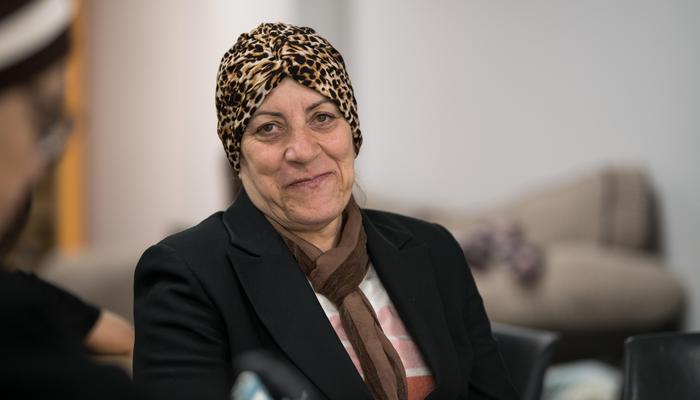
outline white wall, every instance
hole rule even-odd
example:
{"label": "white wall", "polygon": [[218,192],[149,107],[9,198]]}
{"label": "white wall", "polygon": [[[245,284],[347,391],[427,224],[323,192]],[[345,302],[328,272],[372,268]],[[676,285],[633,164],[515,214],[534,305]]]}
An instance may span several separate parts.
{"label": "white wall", "polygon": [[595,1],[435,1],[403,0],[379,1],[351,1],[350,54],[346,54],[358,100],[365,143],[359,159],[361,184],[369,196],[382,196],[399,201],[472,209],[506,198],[527,188],[608,162],[639,162],[647,166],[661,197],[666,245],[672,266],[690,290],[689,328],[700,329],[700,248],[698,238],[700,220],[700,73],[700,2],[689,0]]}
{"label": "white wall", "polygon": [[215,76],[221,56],[233,44],[240,33],[249,31],[262,21],[289,20],[295,3],[283,0],[260,2],[249,1],[131,0],[99,0],[89,2],[89,96],[90,107],[88,165],[89,240],[92,246],[119,246],[142,249],[180,227],[188,226],[225,207],[227,195],[224,183],[228,173],[223,149],[216,134],[216,117],[214,105]]}

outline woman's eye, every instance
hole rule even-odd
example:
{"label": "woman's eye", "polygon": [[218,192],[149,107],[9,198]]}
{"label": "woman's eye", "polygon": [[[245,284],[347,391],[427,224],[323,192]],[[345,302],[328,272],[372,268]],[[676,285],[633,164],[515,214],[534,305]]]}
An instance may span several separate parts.
{"label": "woman's eye", "polygon": [[315,120],[317,123],[324,124],[331,122],[335,117],[332,115],[326,113],[322,113],[315,116]]}
{"label": "woman's eye", "polygon": [[278,127],[273,123],[267,123],[260,125],[256,131],[256,133],[260,135],[267,136],[274,134],[277,131]]}

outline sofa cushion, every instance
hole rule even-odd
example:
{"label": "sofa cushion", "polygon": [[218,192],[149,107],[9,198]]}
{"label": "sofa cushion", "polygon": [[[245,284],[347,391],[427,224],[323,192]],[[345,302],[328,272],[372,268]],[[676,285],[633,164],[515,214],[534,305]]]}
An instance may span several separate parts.
{"label": "sofa cushion", "polygon": [[593,172],[565,182],[534,191],[509,205],[492,211],[491,215],[510,218],[520,225],[528,241],[540,244],[579,240],[602,244],[613,247],[624,247],[638,249],[648,248],[652,226],[652,195],[648,179],[640,168],[618,166],[602,168]]}
{"label": "sofa cushion", "polygon": [[677,318],[682,311],[684,298],[682,286],[658,260],[643,253],[605,248],[593,244],[573,243],[561,243],[544,247],[546,265],[539,279],[531,285],[523,285],[505,264],[494,265],[482,270],[473,271],[490,318],[498,322],[561,331],[613,331],[619,329],[643,330],[660,326]]}
{"label": "sofa cushion", "polygon": [[393,202],[372,196],[366,207],[389,210],[440,223],[452,231],[458,240],[468,238],[484,226],[504,221],[516,223],[522,231],[527,242],[538,245],[574,241],[583,241],[618,248],[649,249],[653,243],[656,222],[654,213],[653,194],[649,180],[641,167],[633,166],[606,166],[586,173],[543,185],[510,201],[487,208],[468,212],[457,210],[444,210],[434,206],[413,206]]}

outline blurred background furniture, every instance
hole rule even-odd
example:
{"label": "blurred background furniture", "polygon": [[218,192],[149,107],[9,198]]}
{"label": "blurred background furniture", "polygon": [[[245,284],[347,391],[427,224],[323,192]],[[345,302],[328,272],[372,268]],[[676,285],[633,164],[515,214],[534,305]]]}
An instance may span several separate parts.
{"label": "blurred background furniture", "polygon": [[684,306],[684,289],[663,261],[660,243],[659,223],[653,192],[648,179],[641,169],[636,167],[605,167],[583,176],[539,190],[507,206],[490,211],[490,218],[508,218],[520,227],[526,240],[543,250],[545,265],[539,279],[528,285],[520,283],[503,265],[495,265],[474,273],[490,317],[495,321],[562,332],[562,342],[557,351],[557,359],[572,359],[584,357],[600,357],[615,361],[621,357],[624,338],[634,334],[675,328],[679,324]]}
{"label": "blurred background furniture", "polygon": [[[680,325],[684,309],[684,288],[664,262],[659,220],[652,187],[643,169],[635,166],[606,166],[582,175],[533,190],[517,199],[489,209],[466,213],[446,212],[436,207],[413,208],[405,207],[397,211],[444,224],[462,244],[479,228],[494,221],[508,221],[518,227],[525,241],[539,249],[545,263],[537,278],[525,283],[504,262],[472,269],[489,316],[495,322],[560,332],[562,336],[554,357],[559,361],[595,357],[616,363],[621,360],[624,338],[635,334],[675,329]],[[372,198],[369,207],[395,209],[395,205]]]}
{"label": "blurred background furniture", "polygon": [[642,335],[630,337],[625,343],[625,370],[623,390],[623,400],[661,400],[665,399],[688,400],[700,398],[700,333],[665,333],[659,334]]}
{"label": "blurred background furniture", "polygon": [[511,381],[520,395],[522,400],[540,400],[542,392],[542,385],[545,372],[550,362],[551,356],[559,336],[553,332],[518,327],[502,324],[492,324],[493,336],[497,340],[505,365],[508,370]]}

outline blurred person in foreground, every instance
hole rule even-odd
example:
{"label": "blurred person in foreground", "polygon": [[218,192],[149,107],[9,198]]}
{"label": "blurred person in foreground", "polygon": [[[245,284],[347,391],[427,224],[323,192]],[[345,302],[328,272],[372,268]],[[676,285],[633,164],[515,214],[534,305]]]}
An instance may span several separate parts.
{"label": "blurred person in foreground", "polygon": [[[70,2],[66,0],[4,0],[0,6],[0,249],[8,251],[27,219],[32,185],[59,156],[70,129],[64,110],[64,66],[69,44]],[[92,365],[85,356],[86,351],[102,354],[130,354],[133,346],[133,334],[131,326],[119,316],[86,303],[68,292],[42,281],[33,274],[10,270],[0,263],[0,398],[32,398],[49,395],[53,398],[123,398],[133,392],[127,376],[120,370]]]}
{"label": "blurred person in foreground", "polygon": [[442,226],[390,213],[361,209],[352,197],[355,163],[362,141],[355,99],[341,54],[312,29],[279,23],[262,25],[241,36],[220,62],[217,86],[218,133],[243,190],[227,211],[215,213],[197,226],[167,238],[144,252],[135,274],[135,328],[134,378],[167,398],[224,399],[230,386],[236,357],[249,350],[262,349],[287,361],[324,397],[334,399],[514,399],[518,397],[508,379],[480,297],[459,245]]}

